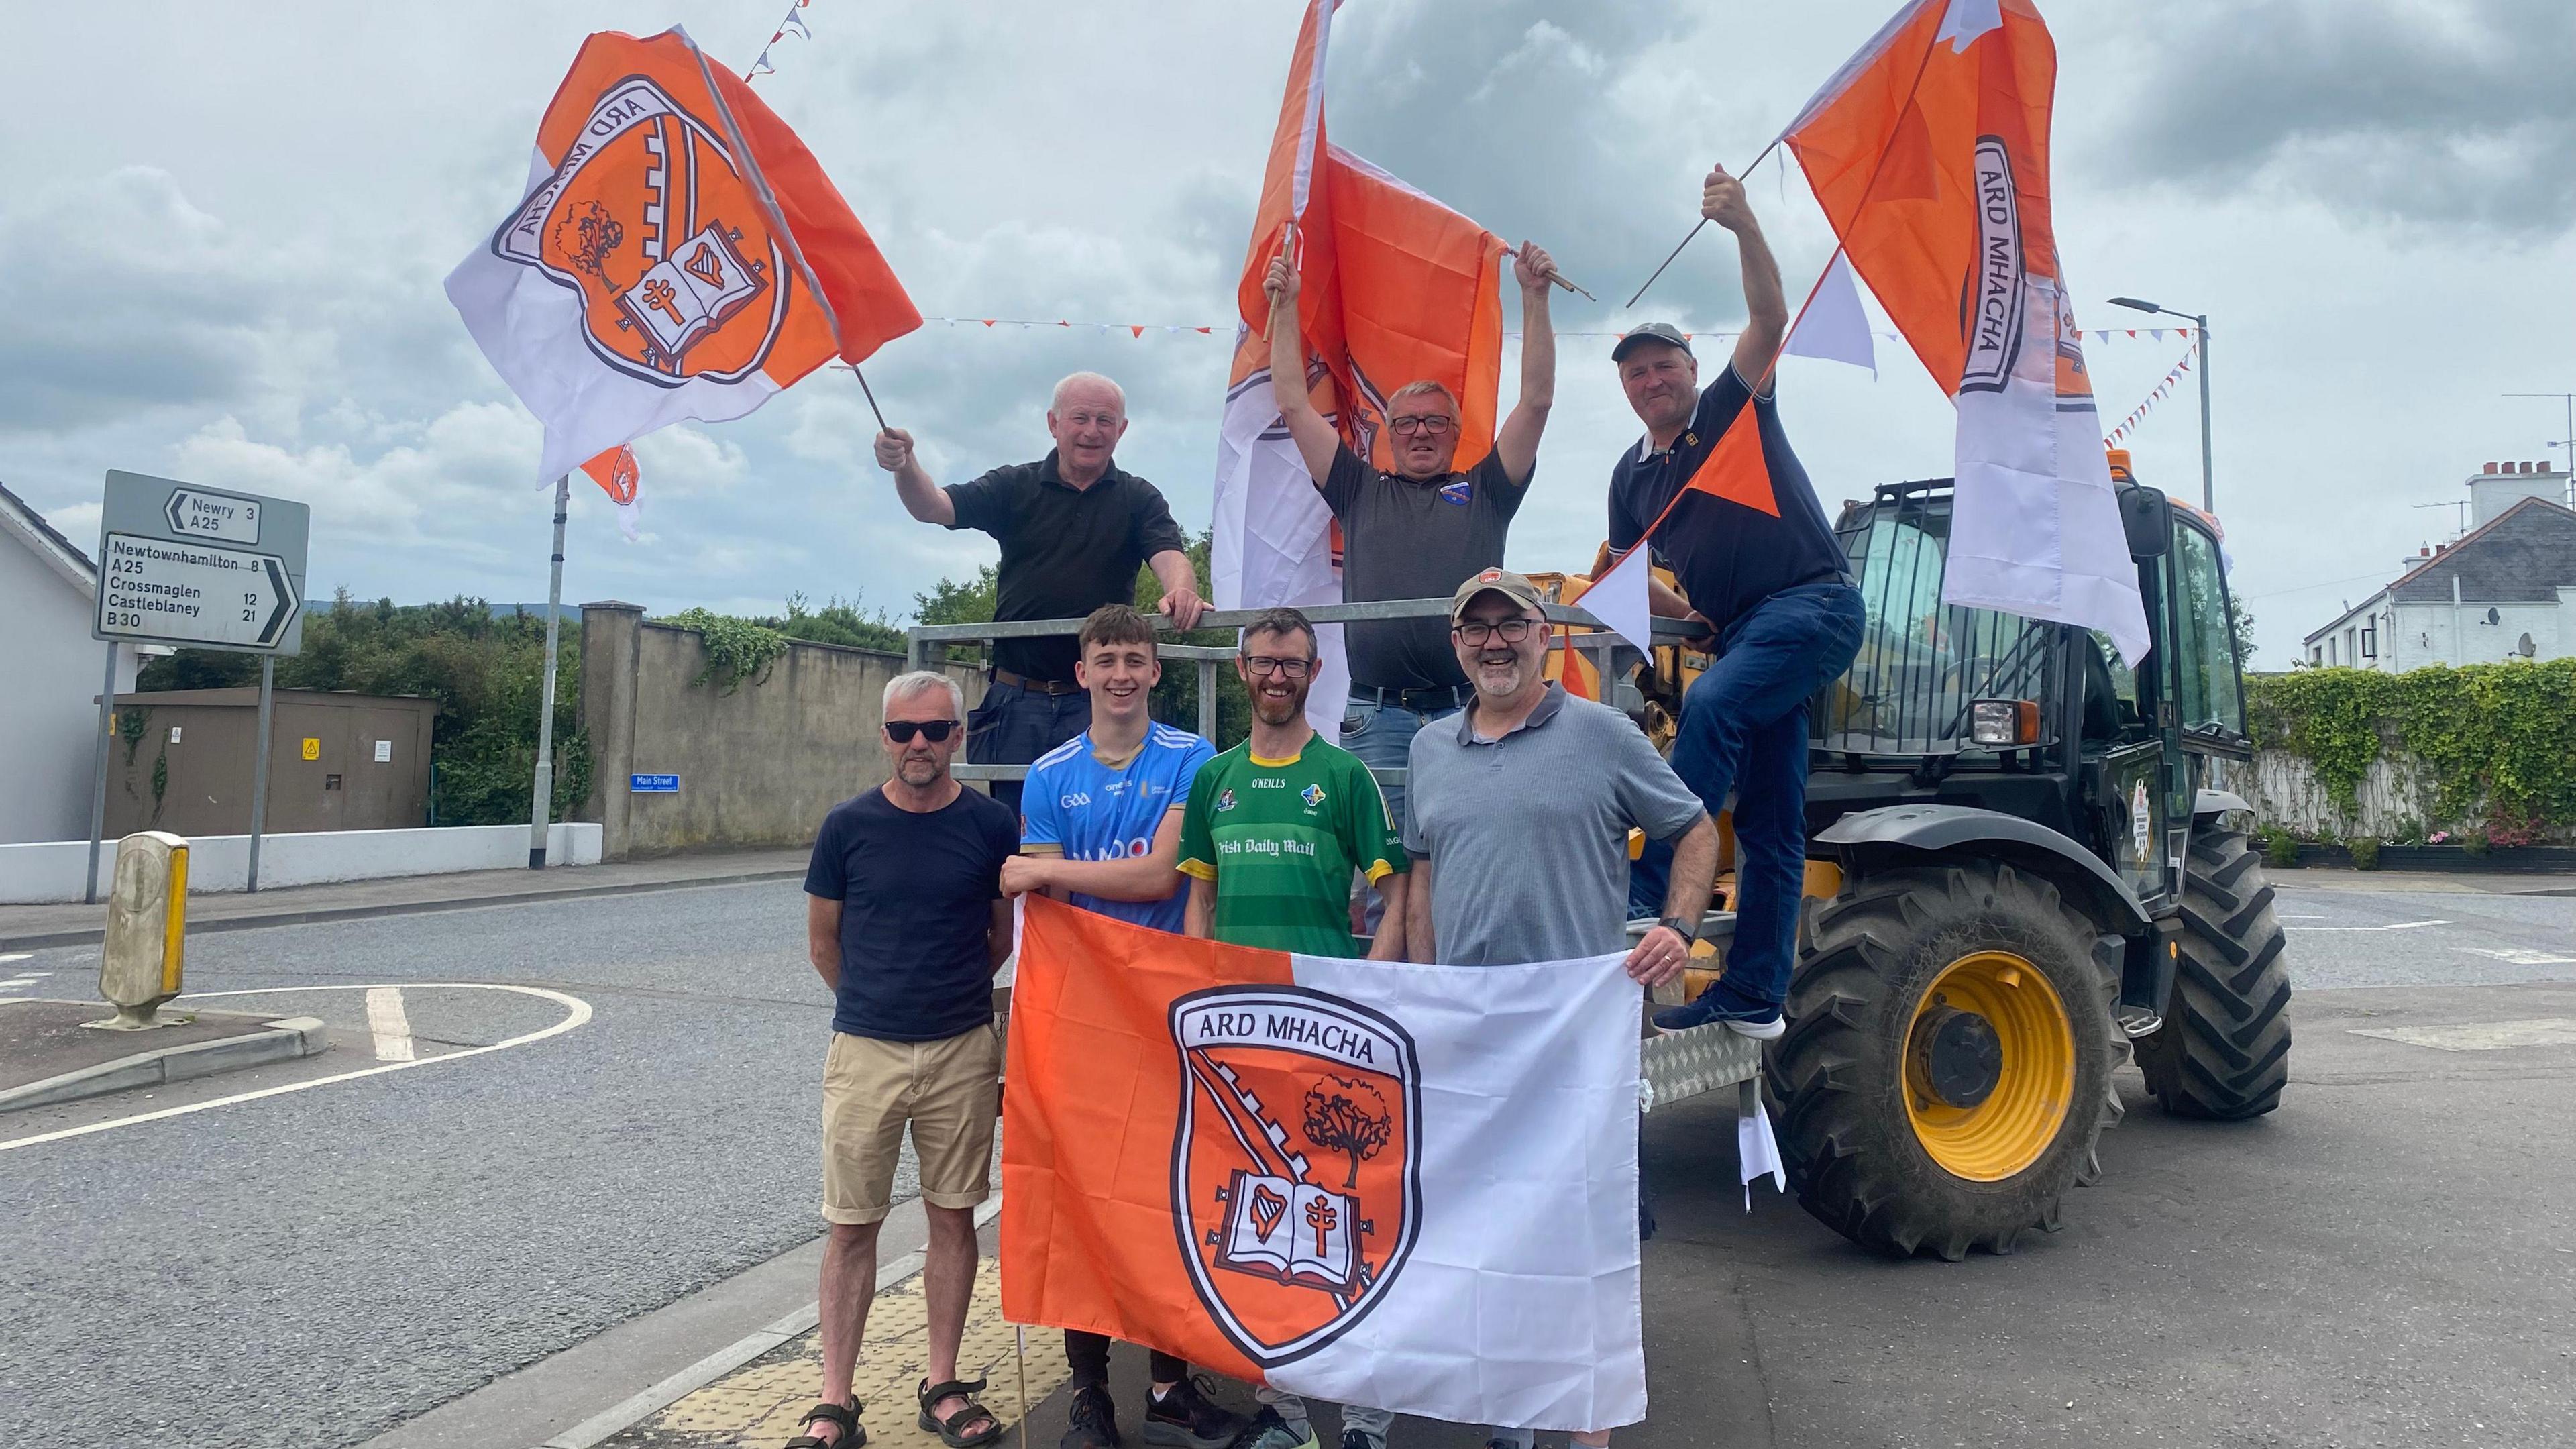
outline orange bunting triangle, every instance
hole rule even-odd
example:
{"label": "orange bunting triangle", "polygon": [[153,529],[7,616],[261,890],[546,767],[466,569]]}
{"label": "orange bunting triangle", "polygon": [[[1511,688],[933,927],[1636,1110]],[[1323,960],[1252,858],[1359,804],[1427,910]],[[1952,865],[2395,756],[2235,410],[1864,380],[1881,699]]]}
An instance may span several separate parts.
{"label": "orange bunting triangle", "polygon": [[1781,515],[1763,454],[1755,405],[1748,401],[1686,486],[1752,508],[1776,518]]}
{"label": "orange bunting triangle", "polygon": [[1131,333],[1135,338],[1140,338],[1145,330],[1144,326],[1131,324]]}

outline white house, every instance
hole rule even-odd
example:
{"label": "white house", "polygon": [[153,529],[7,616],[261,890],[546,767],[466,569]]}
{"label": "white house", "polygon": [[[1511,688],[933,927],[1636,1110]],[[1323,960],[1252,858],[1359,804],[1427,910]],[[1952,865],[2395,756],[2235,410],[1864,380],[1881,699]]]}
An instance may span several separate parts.
{"label": "white house", "polygon": [[2305,662],[2314,667],[2351,667],[2400,672],[2436,664],[2492,663],[2514,658],[2547,659],[2576,656],[2576,513],[2565,502],[2570,474],[2527,463],[2491,465],[2470,481],[2471,529],[2455,542],[2420,551],[2389,586],[2305,637]]}
{"label": "white house", "polygon": [[[6,619],[5,683],[0,683],[0,843],[84,839],[89,829],[98,702],[107,647],[91,637],[97,570],[86,554],[7,488],[0,486],[0,619]],[[132,691],[137,663],[133,645],[121,645],[115,689]]]}

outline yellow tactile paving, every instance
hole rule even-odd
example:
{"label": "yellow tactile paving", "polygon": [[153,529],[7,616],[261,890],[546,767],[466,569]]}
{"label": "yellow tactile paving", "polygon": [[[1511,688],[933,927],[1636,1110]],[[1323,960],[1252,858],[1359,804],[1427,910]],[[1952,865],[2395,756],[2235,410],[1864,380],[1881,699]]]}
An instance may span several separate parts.
{"label": "yellow tactile paving", "polygon": [[[801,1413],[818,1399],[820,1356],[819,1334],[811,1330],[741,1369],[690,1394],[609,1442],[624,1449],[781,1444],[801,1431]],[[919,1275],[878,1295],[872,1306],[854,1379],[872,1449],[944,1449],[936,1435],[918,1428],[915,1390],[926,1371],[926,1307]],[[983,1372],[991,1380],[980,1401],[1007,1427],[1023,1417],[1016,1333],[999,1313],[997,1262],[989,1257],[981,1261],[959,1354],[960,1372],[971,1377]],[[1042,1330],[1026,1334],[1026,1404],[1033,1406],[1051,1394],[1069,1375],[1060,1332]]]}

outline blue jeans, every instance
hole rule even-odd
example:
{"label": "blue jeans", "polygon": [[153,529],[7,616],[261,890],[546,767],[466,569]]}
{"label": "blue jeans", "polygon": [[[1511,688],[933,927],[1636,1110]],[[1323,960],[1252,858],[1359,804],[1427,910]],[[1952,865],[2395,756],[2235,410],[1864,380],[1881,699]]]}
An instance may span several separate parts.
{"label": "blue jeans", "polygon": [[[975,764],[1031,764],[1050,750],[1083,732],[1090,723],[1091,701],[1087,691],[1051,695],[995,680],[966,720],[966,760]],[[992,797],[1017,811],[1021,802],[1022,782],[997,780],[991,784]]]}
{"label": "blue jeans", "polygon": [[[1669,763],[1715,815],[1734,792],[1738,922],[1723,974],[1708,994],[1723,1005],[1751,1008],[1782,1003],[1791,977],[1806,855],[1804,799],[1808,768],[1808,703],[1812,695],[1848,669],[1856,654],[1866,614],[1858,588],[1835,581],[1794,587],[1773,595],[1726,628],[1716,662],[1689,688]],[[1668,843],[1649,841],[1631,873],[1631,915],[1661,915],[1672,853]]]}
{"label": "blue jeans", "polygon": [[[1342,721],[1340,745],[1372,768],[1407,768],[1412,737],[1424,726],[1441,721],[1454,721],[1458,707],[1426,713],[1400,705],[1365,702],[1355,696]],[[1392,827],[1401,833],[1405,827],[1406,786],[1381,785]],[[1384,899],[1373,890],[1367,893],[1366,925],[1373,935],[1383,917]]]}

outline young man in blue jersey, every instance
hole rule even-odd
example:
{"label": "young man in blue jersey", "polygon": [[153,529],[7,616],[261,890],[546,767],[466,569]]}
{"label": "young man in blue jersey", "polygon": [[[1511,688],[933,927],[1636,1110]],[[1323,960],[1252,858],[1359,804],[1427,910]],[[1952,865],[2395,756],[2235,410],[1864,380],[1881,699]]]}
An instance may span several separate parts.
{"label": "young man in blue jersey", "polygon": [[[1215,754],[1210,742],[1193,733],[1152,721],[1147,706],[1160,674],[1154,625],[1127,605],[1110,604],[1090,614],[1078,639],[1077,678],[1091,698],[1089,729],[1044,754],[1031,766],[1022,795],[1022,853],[1002,865],[1001,885],[1007,895],[1039,890],[1088,910],[1170,933],[1182,930],[1189,879],[1178,870],[1183,809],[1197,771]],[[1244,1419],[1213,1404],[1193,1380],[1186,1361],[1156,1351],[1149,1367],[1152,1389],[1141,1432],[1148,1442],[1180,1449],[1225,1449],[1244,1426]],[[1108,1340],[1105,1335],[1067,1330],[1065,1347],[1077,1387],[1061,1449],[1113,1449],[1122,1442],[1108,1385]]]}

